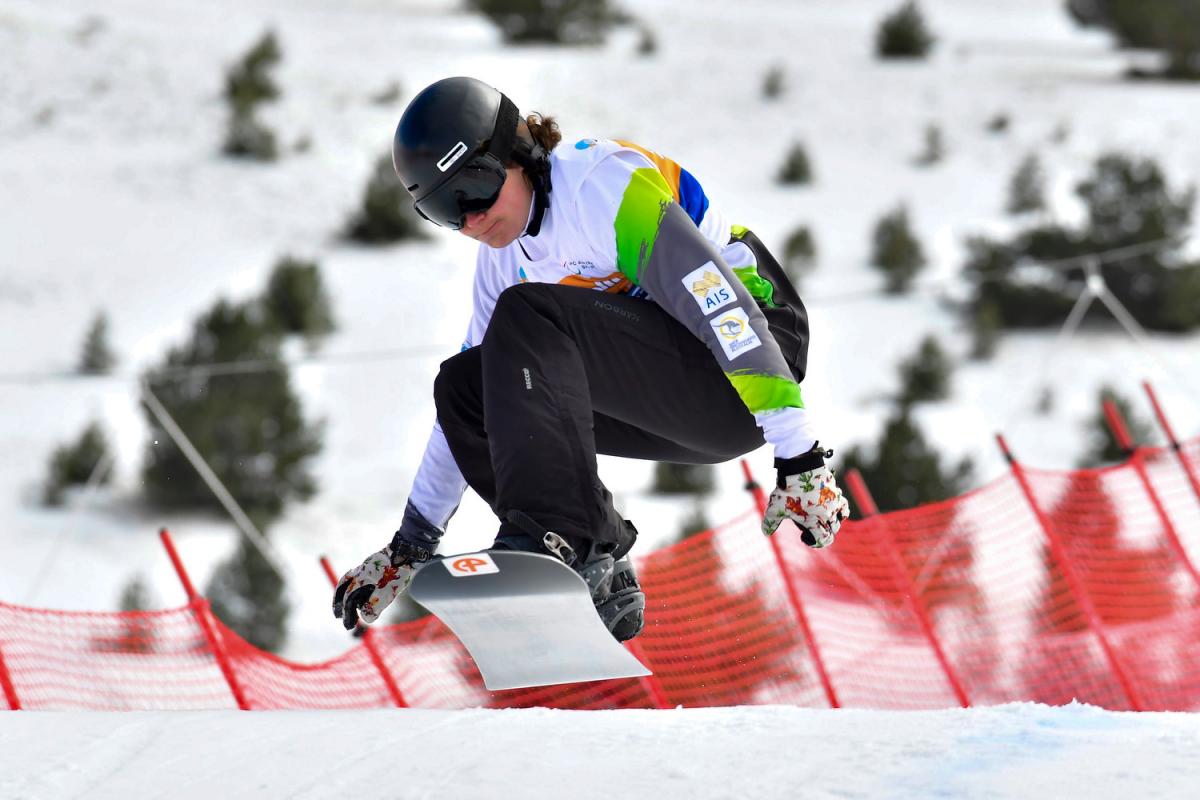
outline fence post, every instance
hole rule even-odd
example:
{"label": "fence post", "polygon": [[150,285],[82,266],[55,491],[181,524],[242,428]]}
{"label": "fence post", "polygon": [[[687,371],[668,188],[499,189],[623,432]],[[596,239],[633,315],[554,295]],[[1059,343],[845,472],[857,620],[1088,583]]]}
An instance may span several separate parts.
{"label": "fence post", "polygon": [[[407,708],[408,704],[405,699],[379,652],[374,637],[374,631],[359,621],[359,627],[362,631],[362,640],[372,662],[382,679],[394,705],[398,708]],[[336,587],[338,580],[334,571],[327,557],[323,555],[320,558],[320,562],[331,584]]]}
{"label": "fence post", "polygon": [[19,698],[17,694],[5,661],[2,650],[0,650],[0,684],[10,710],[22,710]]}
{"label": "fence post", "polygon": [[1188,555],[1175,527],[1169,518],[1161,501],[1150,480],[1144,461],[1144,452],[1137,448],[1131,437],[1120,411],[1111,399],[1105,399],[1103,403],[1104,413],[1109,427],[1118,445],[1130,460],[1146,492],[1167,535],[1169,543],[1199,588],[1200,576]]}
{"label": "fence post", "polygon": [[1133,710],[1141,711],[1144,707],[1130,678],[1121,665],[1107,636],[1101,619],[1070,559],[1064,544],[1058,537],[1045,514],[1038,506],[1023,469],[1012,454],[1002,434],[996,434],[996,440],[1016,479],[1050,546],[1053,557],[1062,569],[1070,590],[1097,638],[1113,672],[1124,692]]}
{"label": "fence post", "polygon": [[[841,708],[840,703],[826,668],[816,639],[812,631],[797,590],[787,568],[777,536],[770,536],[769,542],[784,583],[789,602],[813,655],[814,662],[822,685],[831,708]],[[760,517],[765,516],[767,505],[766,497],[762,488],[754,478],[747,461],[742,458],[741,465],[746,480],[745,489],[751,493]]]}
{"label": "fence post", "polygon": [[938,638],[928,611],[918,598],[916,587],[906,568],[898,548],[893,540],[891,530],[881,515],[858,469],[850,469],[847,474],[848,486],[865,518],[869,519],[890,560],[898,588],[907,601],[908,606],[918,621],[961,707],[969,709],[970,703],[964,687],[946,655]]}
{"label": "fence post", "polygon": [[243,691],[238,682],[227,653],[215,629],[208,601],[197,593],[179,556],[167,528],[162,528],[160,532],[160,538],[164,546],[188,597],[189,605],[193,611],[212,652],[240,710],[250,710]]}
{"label": "fence post", "polygon": [[1167,437],[1171,447],[1182,466],[1198,502],[1200,502],[1200,479],[1198,479],[1194,468],[1183,449],[1174,432],[1162,408],[1150,383],[1143,381],[1143,387],[1152,405],[1159,423]]}

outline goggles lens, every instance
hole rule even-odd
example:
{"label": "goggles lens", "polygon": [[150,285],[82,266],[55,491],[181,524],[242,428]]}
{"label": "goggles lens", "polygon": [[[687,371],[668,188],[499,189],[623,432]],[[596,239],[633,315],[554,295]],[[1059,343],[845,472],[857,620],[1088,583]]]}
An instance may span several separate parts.
{"label": "goggles lens", "polygon": [[458,172],[427,195],[414,203],[416,209],[421,216],[441,226],[455,230],[461,229],[465,224],[465,218],[468,213],[485,211],[495,203],[507,176],[504,166],[492,155],[485,153],[474,158],[462,167]]}

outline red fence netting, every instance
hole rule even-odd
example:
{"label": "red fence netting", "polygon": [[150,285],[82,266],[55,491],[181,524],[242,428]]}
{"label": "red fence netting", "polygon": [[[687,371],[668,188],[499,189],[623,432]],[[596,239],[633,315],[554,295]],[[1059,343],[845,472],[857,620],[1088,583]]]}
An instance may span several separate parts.
{"label": "red fence netting", "polygon": [[[212,617],[202,597],[179,609],[131,613],[65,612],[0,605],[0,708],[105,710],[239,708],[253,709],[411,707],[438,708],[541,706],[586,709],[767,704],[922,709],[1028,700],[1055,704],[1077,700],[1113,709],[1200,710],[1200,500],[1179,456],[1200,466],[1200,439],[1175,450],[1141,450],[1127,463],[1107,469],[1058,472],[1025,469],[953,500],[845,523],[834,548],[812,552],[784,528],[770,541],[758,534],[759,511],[752,509],[721,526],[641,557],[637,568],[648,599],[647,624],[633,650],[654,672],[652,677],[488,693],[469,655],[445,627],[433,617],[377,629],[345,654],[320,664],[297,664],[256,649]],[[200,619],[214,621],[207,636]]]}

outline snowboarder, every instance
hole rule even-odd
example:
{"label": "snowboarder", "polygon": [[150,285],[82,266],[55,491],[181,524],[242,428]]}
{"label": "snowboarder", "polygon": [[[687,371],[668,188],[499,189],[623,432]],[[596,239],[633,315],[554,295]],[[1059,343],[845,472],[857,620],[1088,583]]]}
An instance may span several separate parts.
{"label": "snowboarder", "polygon": [[645,600],[628,556],[638,531],[617,513],[597,473],[596,453],[680,463],[720,463],[771,443],[778,477],[761,529],[770,536],[785,517],[795,521],[805,545],[830,546],[848,511],[801,399],[809,336],[806,311],[794,287],[759,239],[711,205],[699,181],[675,162],[627,141],[586,139],[564,147],[554,118],[520,114],[508,97],[481,81],[457,76],[436,82],[415,96],[399,120],[393,143],[394,166],[421,217],[478,241],[472,316],[461,352],[443,362],[433,387],[437,419],[392,542],[341,577],[332,608],[348,630],[360,619],[371,623],[406,586],[415,566],[431,558],[468,485],[488,503],[501,521],[493,547],[557,555],[585,578],[602,621],[619,641],[634,637],[642,629]]}

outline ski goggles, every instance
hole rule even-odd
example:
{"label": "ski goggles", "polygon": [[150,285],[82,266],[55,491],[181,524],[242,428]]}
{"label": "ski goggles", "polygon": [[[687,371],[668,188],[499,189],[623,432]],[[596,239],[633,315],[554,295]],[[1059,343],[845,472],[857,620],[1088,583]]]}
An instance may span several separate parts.
{"label": "ski goggles", "polygon": [[433,189],[429,194],[414,202],[415,209],[421,217],[440,226],[455,230],[463,228],[468,214],[487,210],[496,202],[507,176],[505,165],[491,152],[483,152],[474,156],[453,175]]}

